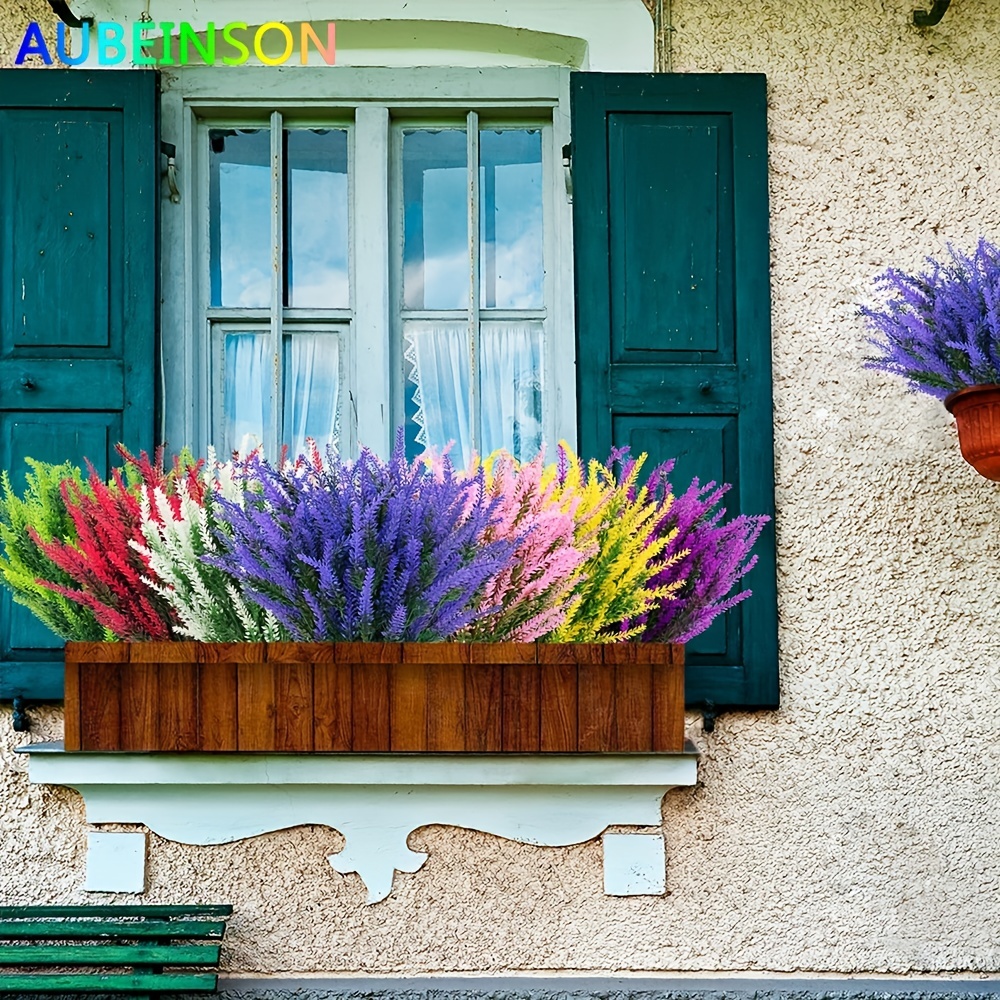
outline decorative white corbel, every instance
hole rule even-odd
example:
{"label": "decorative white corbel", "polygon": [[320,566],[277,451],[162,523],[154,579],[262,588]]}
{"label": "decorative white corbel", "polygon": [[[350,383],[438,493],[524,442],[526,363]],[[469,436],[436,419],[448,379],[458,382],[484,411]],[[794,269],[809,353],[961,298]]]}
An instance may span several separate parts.
{"label": "decorative white corbel", "polygon": [[[29,745],[31,783],[71,787],[83,795],[89,824],[142,824],[165,839],[195,845],[222,844],[305,824],[326,825],[345,836],[345,848],[328,859],[338,873],[356,872],[367,886],[369,903],[387,898],[396,872],[416,873],[428,857],[407,847],[409,834],[426,825],[449,825],[482,831],[527,844],[564,846],[594,839],[609,826],[659,826],[661,801],[667,789],[696,783],[696,754],[543,755],[407,754],[367,755],[65,753],[60,744]],[[624,891],[655,891],[655,882],[630,879]],[[612,891],[620,891],[621,879],[612,878]]]}

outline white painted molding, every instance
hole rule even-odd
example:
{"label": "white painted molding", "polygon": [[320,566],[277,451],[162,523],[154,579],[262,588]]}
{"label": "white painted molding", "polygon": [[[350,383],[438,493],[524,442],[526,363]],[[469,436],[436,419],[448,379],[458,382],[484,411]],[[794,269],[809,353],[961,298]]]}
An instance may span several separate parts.
{"label": "white painted molding", "polygon": [[670,788],[696,784],[696,754],[646,755],[330,755],[65,753],[60,744],[35,744],[22,749],[30,755],[30,783],[73,787],[84,797],[89,824],[142,824],[165,839],[193,845],[221,844],[306,824],[326,825],[344,834],[345,848],[328,859],[338,873],[358,872],[368,890],[370,903],[389,896],[395,871],[416,873],[428,857],[407,847],[408,835],[422,826],[439,824],[478,830],[528,844],[563,846],[592,840],[610,825],[660,826],[661,799]]}
{"label": "white painted molding", "polygon": [[[329,0],[245,0],[174,0],[167,13],[154,8],[154,21],[188,22],[199,31],[210,21],[219,26],[235,20],[256,26],[280,18],[285,23],[336,20],[338,26],[337,61],[339,65],[395,66],[435,65],[501,66],[554,64],[598,72],[651,72],[654,64],[654,24],[642,0],[340,0],[332,9]],[[140,16],[147,5],[137,0],[70,0],[75,15],[129,25]]]}

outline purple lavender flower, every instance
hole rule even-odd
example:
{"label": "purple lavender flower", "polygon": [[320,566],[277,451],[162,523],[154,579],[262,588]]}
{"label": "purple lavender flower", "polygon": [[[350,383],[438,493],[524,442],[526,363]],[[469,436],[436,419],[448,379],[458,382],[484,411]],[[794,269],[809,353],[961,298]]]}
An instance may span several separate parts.
{"label": "purple lavender flower", "polygon": [[[706,630],[716,617],[751,596],[749,588],[730,595],[736,584],[758,561],[751,553],[752,547],[770,518],[764,515],[740,515],[727,523],[722,523],[726,510],[718,505],[731,487],[710,482],[702,486],[696,477],[683,494],[676,496],[667,513],[658,521],[650,535],[650,540],[677,530],[676,534],[658,560],[660,568],[652,574],[648,587],[655,588],[683,581],[671,598],[664,599],[638,622],[623,623],[623,630],[644,623],[639,641],[685,643]],[[673,492],[669,479],[675,462],[671,461],[654,468],[647,479],[646,486],[651,497],[660,500]],[[609,468],[620,463],[622,478],[627,477],[635,463],[627,448],[613,450],[607,464]]]}
{"label": "purple lavender flower", "polygon": [[913,276],[892,267],[875,279],[876,290],[885,297],[882,307],[861,306],[860,312],[874,336],[867,341],[879,350],[878,356],[866,358],[865,367],[904,377],[911,391],[923,391],[941,400],[950,393],[971,385],[1000,383],[1000,248],[982,238],[971,256],[949,247],[950,261],[942,263],[928,257],[929,269]]}
{"label": "purple lavender flower", "polygon": [[326,464],[305,460],[276,469],[258,457],[250,461],[244,506],[219,500],[220,555],[207,560],[231,575],[249,600],[270,611],[297,641],[424,641],[448,638],[496,608],[475,606],[483,585],[508,564],[516,544],[510,541],[484,543],[480,540],[493,519],[495,503],[487,497],[482,472],[472,478],[456,476],[446,459],[436,475],[419,462],[407,463],[401,434],[388,463],[364,449],[356,462],[345,462],[330,451]]}

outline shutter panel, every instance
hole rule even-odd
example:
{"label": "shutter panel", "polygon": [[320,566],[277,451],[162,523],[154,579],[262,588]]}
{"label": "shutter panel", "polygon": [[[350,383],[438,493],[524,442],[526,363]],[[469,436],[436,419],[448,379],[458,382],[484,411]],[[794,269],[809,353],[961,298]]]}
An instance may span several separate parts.
{"label": "shutter panel", "polygon": [[[573,171],[577,317],[579,442],[584,455],[604,457],[615,443],[649,454],[654,463],[676,456],[674,486],[683,489],[694,476],[734,484],[725,501],[729,513],[774,513],[765,80],[762,75],[576,74],[572,76]],[[773,521],[756,544],[760,562],[744,581],[755,593],[686,647],[688,705],[710,702],[727,707],[777,706],[777,617]]]}
{"label": "shutter panel", "polygon": [[[91,460],[102,475],[114,464],[114,445],[120,441],[133,450],[153,445],[156,306],[156,222],[158,182],[157,75],[149,71],[0,70],[0,467],[9,470],[16,489],[24,486],[25,456],[48,462]],[[62,697],[62,643],[4,590],[0,599],[0,699],[56,700]]]}

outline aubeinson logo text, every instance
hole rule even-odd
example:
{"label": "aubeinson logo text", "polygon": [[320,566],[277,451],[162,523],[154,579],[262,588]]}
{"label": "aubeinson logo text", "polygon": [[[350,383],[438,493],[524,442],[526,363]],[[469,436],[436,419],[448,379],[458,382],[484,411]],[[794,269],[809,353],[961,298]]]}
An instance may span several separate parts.
{"label": "aubeinson logo text", "polygon": [[[101,21],[95,23],[85,22],[80,30],[78,52],[71,53],[69,34],[61,21],[57,25],[55,52],[51,51],[38,22],[29,23],[15,59],[15,65],[19,66],[39,60],[45,65],[60,64],[72,67],[92,60],[92,49],[100,66],[128,64],[136,66],[185,66],[194,61],[207,65],[240,65],[247,62],[252,52],[263,65],[272,66],[285,64],[297,52],[302,65],[309,65],[310,46],[314,47],[326,65],[335,65],[335,22],[322,22],[315,27],[309,22],[301,22],[297,36],[289,25],[274,20],[253,28],[242,22],[231,22],[219,28],[211,21],[201,34],[189,23],[137,21],[127,27],[117,22]],[[159,31],[163,36],[146,37],[149,31]],[[157,45],[162,46],[157,53],[147,51]]]}

